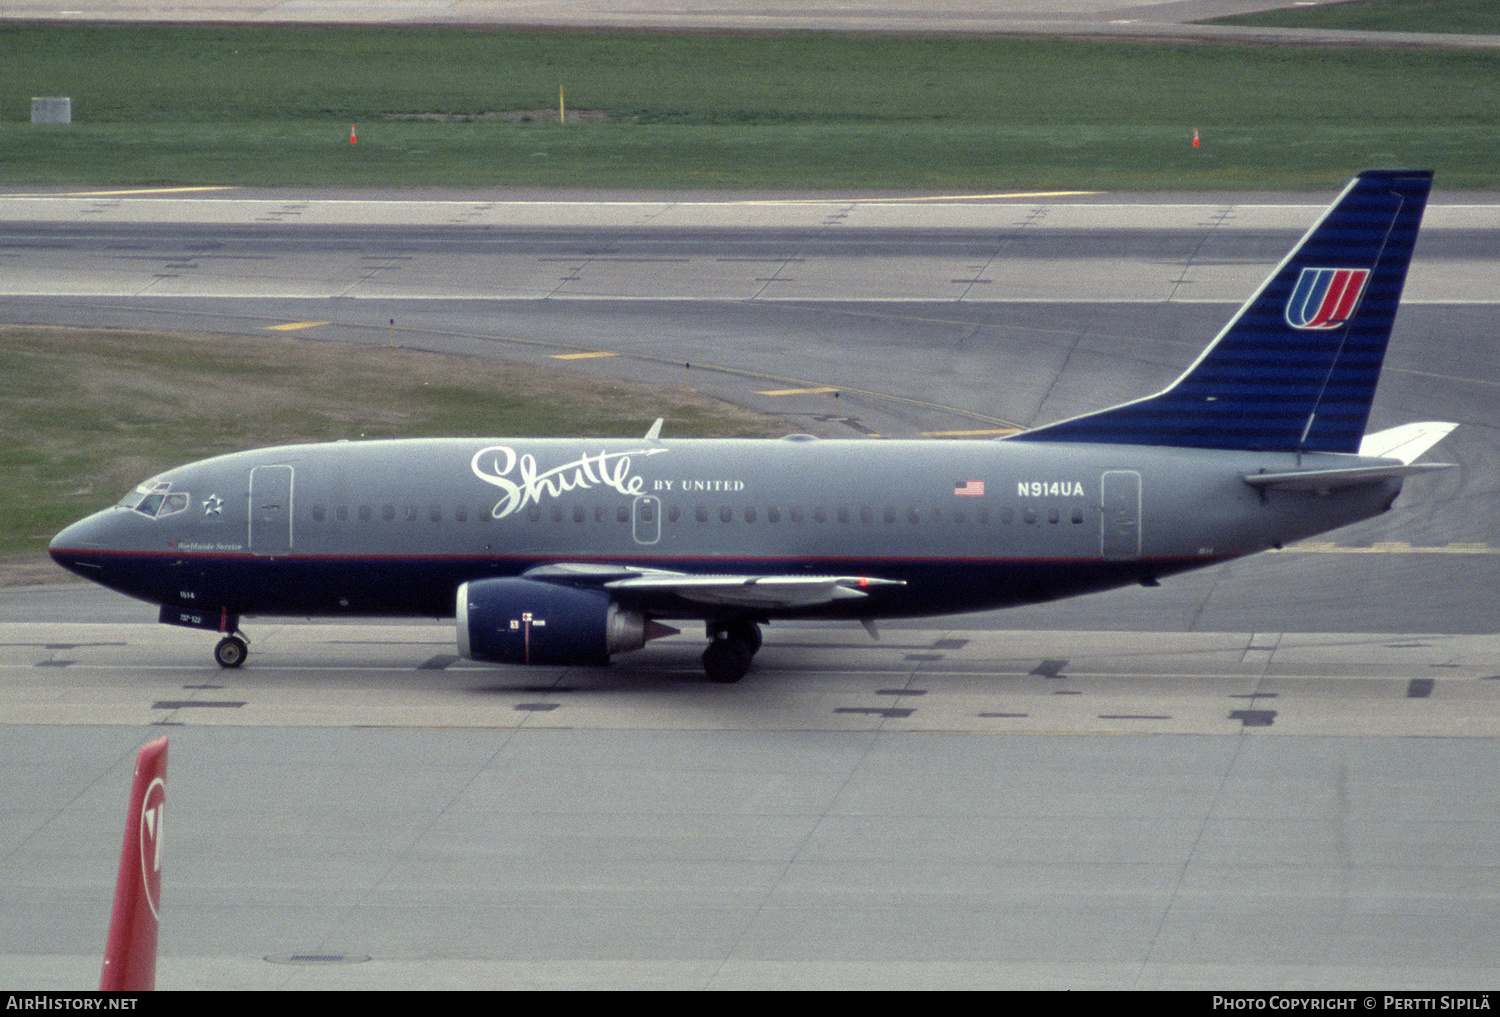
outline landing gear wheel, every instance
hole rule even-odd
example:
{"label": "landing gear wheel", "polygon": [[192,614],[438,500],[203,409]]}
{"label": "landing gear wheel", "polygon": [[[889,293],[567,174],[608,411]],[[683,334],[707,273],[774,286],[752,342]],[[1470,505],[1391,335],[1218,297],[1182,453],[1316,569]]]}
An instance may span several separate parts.
{"label": "landing gear wheel", "polygon": [[218,643],[214,652],[215,659],[219,666],[227,669],[240,667],[248,655],[248,647],[244,640],[236,636],[227,636]]}
{"label": "landing gear wheel", "polygon": [[739,643],[753,656],[762,646],[762,633],[759,625],[750,621],[736,621],[728,625],[724,630],[724,639]]}
{"label": "landing gear wheel", "polygon": [[737,640],[721,638],[712,641],[703,654],[703,664],[708,679],[713,682],[729,684],[739,681],[749,670],[753,656],[749,648]]}

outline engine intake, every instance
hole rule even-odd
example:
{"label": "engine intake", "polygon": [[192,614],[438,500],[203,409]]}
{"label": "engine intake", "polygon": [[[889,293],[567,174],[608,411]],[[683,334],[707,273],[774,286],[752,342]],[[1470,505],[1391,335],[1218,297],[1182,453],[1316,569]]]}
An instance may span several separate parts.
{"label": "engine intake", "polygon": [[607,665],[611,655],[638,649],[648,640],[677,631],[649,620],[640,612],[623,609],[603,591],[525,579],[509,578],[472,581],[458,587],[456,610],[458,652],[465,658],[496,663],[567,665]]}

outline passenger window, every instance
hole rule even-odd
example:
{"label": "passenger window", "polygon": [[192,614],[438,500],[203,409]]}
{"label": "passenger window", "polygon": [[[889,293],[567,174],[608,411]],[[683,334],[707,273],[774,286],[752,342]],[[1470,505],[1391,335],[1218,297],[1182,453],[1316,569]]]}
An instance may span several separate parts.
{"label": "passenger window", "polygon": [[772,507],[767,510],[767,518],[769,523],[780,523],[780,508]]}
{"label": "passenger window", "polygon": [[669,508],[668,514],[668,518],[671,523],[678,523],[680,516],[680,510],[678,506],[674,505]]}
{"label": "passenger window", "polygon": [[816,523],[824,523],[827,519],[827,515],[825,509],[822,507],[818,507],[814,509],[813,518]]}
{"label": "passenger window", "polygon": [[803,510],[800,506],[790,508],[790,521],[795,524],[800,524],[804,522],[804,515]]}
{"label": "passenger window", "polygon": [[695,508],[695,519],[700,523],[708,523],[708,511],[706,506],[700,505]]}
{"label": "passenger window", "polygon": [[348,519],[348,507],[344,505],[339,505],[336,510],[336,519],[340,522],[346,522]]}
{"label": "passenger window", "polygon": [[1073,508],[1071,520],[1075,524],[1082,524],[1084,521],[1084,511],[1081,505]]}
{"label": "passenger window", "polygon": [[361,505],[358,511],[359,521],[367,523],[373,520],[373,512],[371,507],[367,505]]}
{"label": "passenger window", "polygon": [[893,507],[885,507],[883,511],[883,520],[886,525],[893,525],[896,521],[896,513]]}
{"label": "passenger window", "polygon": [[873,523],[873,510],[869,507],[861,507],[860,512],[860,519],[862,524],[869,525]]}
{"label": "passenger window", "polygon": [[381,513],[383,521],[390,522],[395,519],[395,509],[393,505],[387,504],[382,507]]}
{"label": "passenger window", "polygon": [[1060,512],[1058,508],[1053,507],[1048,509],[1048,520],[1049,524],[1057,524],[1060,520]]}
{"label": "passenger window", "polygon": [[586,511],[582,505],[574,505],[572,512],[572,516],[573,522],[581,524],[586,521]]}
{"label": "passenger window", "polygon": [[629,522],[630,516],[630,510],[626,505],[620,505],[616,511],[616,518],[619,523],[625,523]]}
{"label": "passenger window", "polygon": [[460,522],[467,522],[468,518],[467,510],[466,506],[455,506],[454,517],[455,521]]}
{"label": "passenger window", "polygon": [[719,511],[719,518],[722,523],[728,523],[732,521],[733,517],[733,510],[727,506],[722,506]]}
{"label": "passenger window", "polygon": [[1037,521],[1037,515],[1035,509],[1029,507],[1024,510],[1024,522],[1028,524],[1035,524]]}
{"label": "passenger window", "polygon": [[442,511],[439,505],[434,504],[429,506],[429,520],[434,523],[439,523],[442,519]]}
{"label": "passenger window", "polygon": [[326,507],[320,504],[313,505],[312,516],[315,522],[325,522],[326,512]]}
{"label": "passenger window", "polygon": [[756,520],[756,509],[750,505],[744,508],[744,519],[746,523],[754,523]]}

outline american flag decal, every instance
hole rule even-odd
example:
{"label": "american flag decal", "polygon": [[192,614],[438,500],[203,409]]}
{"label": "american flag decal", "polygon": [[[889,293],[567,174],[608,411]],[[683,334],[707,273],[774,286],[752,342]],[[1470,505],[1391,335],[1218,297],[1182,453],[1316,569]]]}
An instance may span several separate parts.
{"label": "american flag decal", "polygon": [[983,480],[956,481],[954,492],[954,496],[965,497],[979,497],[985,494],[985,486]]}

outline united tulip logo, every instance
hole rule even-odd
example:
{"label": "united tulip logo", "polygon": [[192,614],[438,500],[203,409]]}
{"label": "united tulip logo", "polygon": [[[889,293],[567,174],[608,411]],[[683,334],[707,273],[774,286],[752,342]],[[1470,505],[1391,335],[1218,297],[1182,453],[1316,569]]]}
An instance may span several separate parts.
{"label": "united tulip logo", "polygon": [[1321,268],[1305,267],[1287,304],[1285,317],[1288,324],[1297,329],[1333,329],[1345,324],[1355,313],[1370,273],[1369,269],[1351,268]]}

